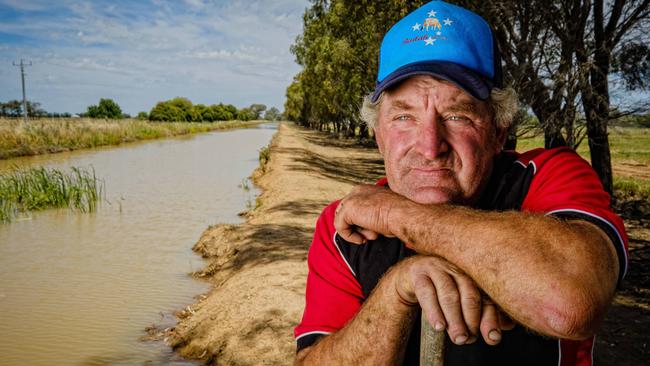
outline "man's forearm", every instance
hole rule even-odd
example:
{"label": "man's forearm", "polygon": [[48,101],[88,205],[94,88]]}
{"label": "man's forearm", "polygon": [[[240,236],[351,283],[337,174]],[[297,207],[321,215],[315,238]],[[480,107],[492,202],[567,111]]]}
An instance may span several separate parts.
{"label": "man's forearm", "polygon": [[485,212],[457,206],[445,205],[425,206],[406,200],[403,205],[392,206],[389,222],[396,224],[391,231],[421,254],[438,255],[455,264],[473,278],[486,293],[517,321],[535,330],[548,335],[565,338],[583,338],[590,335],[601,318],[614,292],[617,275],[610,269],[617,268],[615,251],[604,233],[591,224],[578,222],[571,223],[545,216],[518,212]]}
{"label": "man's forearm", "polygon": [[419,307],[404,303],[397,294],[395,284],[396,279],[395,271],[389,271],[382,279],[357,314],[344,328],[322,339],[314,345],[300,351],[296,358],[295,365],[332,365],[336,364],[349,365],[388,365],[400,363],[404,356],[405,346]]}

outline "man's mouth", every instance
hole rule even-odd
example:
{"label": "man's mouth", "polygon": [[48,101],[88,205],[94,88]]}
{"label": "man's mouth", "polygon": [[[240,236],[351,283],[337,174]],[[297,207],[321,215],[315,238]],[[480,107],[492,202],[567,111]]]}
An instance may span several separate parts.
{"label": "man's mouth", "polygon": [[413,167],[410,169],[417,172],[428,173],[439,173],[450,172],[451,170],[450,168],[444,167]]}

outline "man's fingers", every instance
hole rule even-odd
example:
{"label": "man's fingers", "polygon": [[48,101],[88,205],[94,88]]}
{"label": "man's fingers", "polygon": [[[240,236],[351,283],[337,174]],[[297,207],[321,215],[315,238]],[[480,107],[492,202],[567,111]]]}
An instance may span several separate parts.
{"label": "man's fingers", "polygon": [[501,340],[501,332],[499,324],[499,318],[498,311],[494,303],[489,299],[484,297],[482,306],[483,310],[480,323],[480,328],[483,338],[488,345],[494,345],[498,344]]}
{"label": "man's fingers", "polygon": [[435,290],[438,298],[438,302],[441,308],[447,323],[447,331],[452,341],[458,345],[462,345],[466,343],[469,338],[469,334],[463,317],[460,300],[460,295],[456,283],[447,273],[435,272],[432,278],[435,285]]}
{"label": "man's fingers", "polygon": [[441,331],[445,329],[445,317],[439,305],[435,288],[428,276],[420,275],[414,281],[414,291],[422,310],[422,316],[425,317],[436,331]]}
{"label": "man's fingers", "polygon": [[409,200],[391,192],[388,188],[368,185],[362,185],[354,187],[351,192],[339,202],[335,210],[334,227],[343,239],[352,243],[361,244],[368,240],[374,240],[380,235],[391,237],[395,235],[390,229],[388,225],[389,222],[387,214],[392,211],[390,208],[399,202]]}
{"label": "man's fingers", "polygon": [[375,240],[377,239],[379,235],[375,232],[371,230],[361,228],[357,228],[357,232],[367,240],[365,241]]}
{"label": "man's fingers", "polygon": [[376,240],[378,236],[374,231],[361,228],[347,222],[344,211],[344,203],[341,201],[335,211],[334,223],[338,233],[345,241],[355,244],[365,244],[369,240]]}
{"label": "man's fingers", "polygon": [[338,232],[341,237],[348,242],[355,244],[364,244],[371,240],[375,240],[378,238],[378,234],[371,230],[363,229],[351,226]]}
{"label": "man's fingers", "polygon": [[357,244],[361,245],[365,243],[366,239],[360,234],[352,229],[353,228],[347,228],[349,229],[345,229],[338,231],[338,233],[341,237],[341,238],[350,243]]}
{"label": "man's fingers", "polygon": [[464,320],[467,327],[470,333],[468,343],[473,343],[479,334],[482,309],[481,300],[481,294],[473,281],[468,277],[462,274],[459,274],[454,276],[459,290],[461,307]]}
{"label": "man's fingers", "polygon": [[337,233],[346,241],[355,244],[363,244],[367,241],[364,235],[357,231],[355,226],[348,223],[345,219],[345,214],[342,212],[345,204],[341,201],[335,211],[334,224],[337,229]]}
{"label": "man's fingers", "polygon": [[400,276],[406,275],[398,284],[397,293],[405,300],[411,302],[417,300],[422,308],[423,315],[435,329],[444,329],[445,325],[450,338],[457,345],[469,344],[474,342],[485,324],[499,331],[499,320],[496,307],[489,301],[490,309],[489,322],[484,323],[480,313],[483,311],[480,291],[472,279],[460,270],[443,259],[438,257],[416,256],[403,262],[404,266],[401,267]]}

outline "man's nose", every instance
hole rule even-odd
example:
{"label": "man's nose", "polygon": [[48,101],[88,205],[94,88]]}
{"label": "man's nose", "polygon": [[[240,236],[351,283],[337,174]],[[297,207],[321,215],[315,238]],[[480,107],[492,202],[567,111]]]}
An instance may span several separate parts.
{"label": "man's nose", "polygon": [[418,132],[417,141],[417,151],[424,157],[430,160],[434,159],[440,155],[446,153],[449,148],[446,138],[446,132],[444,126],[436,119],[434,119],[422,124]]}

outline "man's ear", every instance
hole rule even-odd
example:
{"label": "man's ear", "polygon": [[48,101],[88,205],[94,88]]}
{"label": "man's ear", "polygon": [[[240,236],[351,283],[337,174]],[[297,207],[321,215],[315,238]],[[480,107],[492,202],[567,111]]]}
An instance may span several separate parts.
{"label": "man's ear", "polygon": [[502,151],[507,139],[509,130],[508,128],[501,128],[497,127],[496,130],[497,143],[496,146],[496,152],[497,154],[501,152]]}
{"label": "man's ear", "polygon": [[376,128],[377,127],[374,127],[372,128],[374,137],[380,153],[383,157],[383,148],[384,150],[383,143],[383,139],[381,135],[378,132]]}

